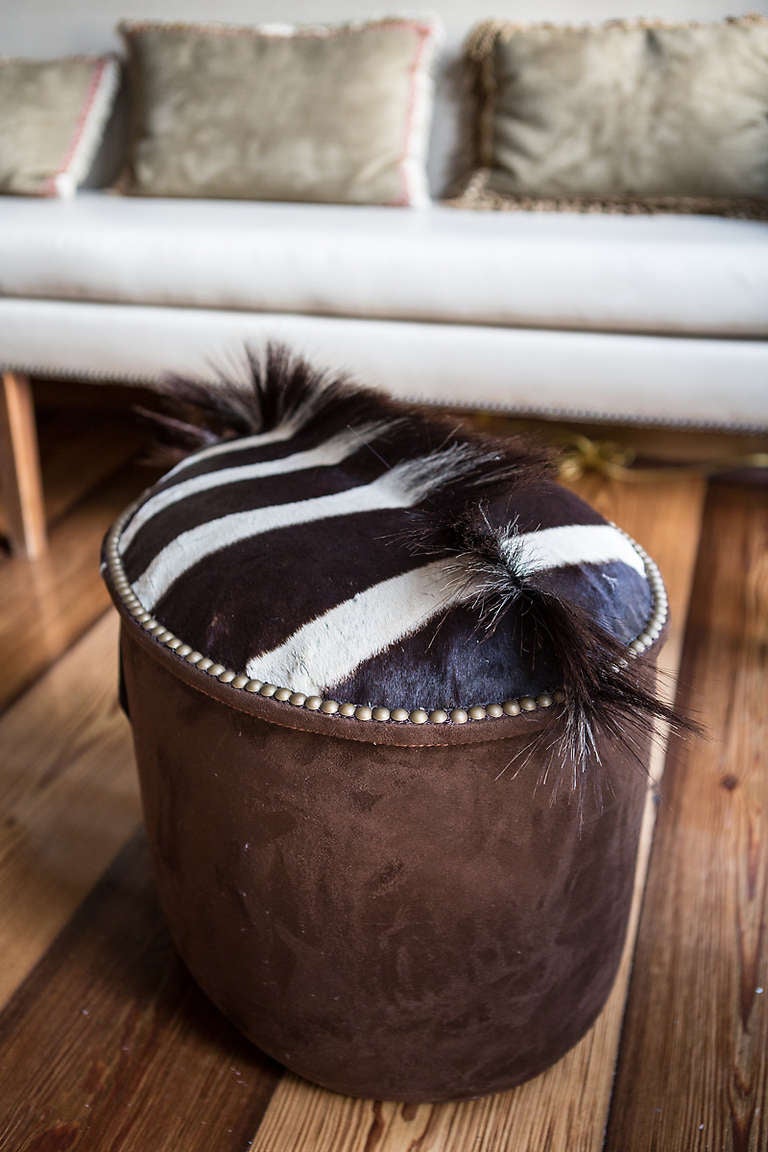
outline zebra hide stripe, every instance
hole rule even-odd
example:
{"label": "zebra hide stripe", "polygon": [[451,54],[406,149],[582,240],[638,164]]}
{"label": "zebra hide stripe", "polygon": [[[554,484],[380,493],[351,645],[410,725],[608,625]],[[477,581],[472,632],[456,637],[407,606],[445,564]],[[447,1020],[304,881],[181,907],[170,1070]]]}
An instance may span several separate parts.
{"label": "zebra hide stripe", "polygon": [[338,464],[353,454],[363,445],[383,435],[389,425],[383,422],[363,425],[356,429],[343,430],[319,445],[271,460],[263,460],[201,473],[164,488],[146,501],[136,513],[121,539],[121,551],[126,550],[140,528],[153,517],[176,502],[218,486],[256,480],[264,477],[279,476],[316,467],[326,467]]}
{"label": "zebra hide stripe", "polygon": [[[249,659],[245,670],[250,677],[314,695],[328,694],[355,673],[360,666],[404,638],[417,632],[442,612],[475,599],[481,590],[478,580],[457,578],[456,561],[449,559],[428,564],[375,584],[298,628],[281,646]],[[611,525],[585,525],[554,528],[515,537],[516,558],[532,573],[569,565],[626,563],[644,577],[644,565],[628,540]]]}
{"label": "zebra hide stripe", "polygon": [[164,431],[202,449],[178,463],[143,499],[119,541],[124,568],[139,601],[175,634],[223,665],[297,692],[392,707],[450,708],[563,689],[552,754],[575,761],[581,774],[593,760],[598,729],[620,736],[653,715],[678,720],[647,684],[642,669],[625,666],[623,647],[644,630],[654,602],[641,558],[626,537],[581,500],[553,483],[543,453],[527,443],[478,436],[322,373],[282,349],[268,348],[263,364],[251,357],[251,388],[224,385],[214,396],[185,382],[175,382],[180,414],[163,416]]}

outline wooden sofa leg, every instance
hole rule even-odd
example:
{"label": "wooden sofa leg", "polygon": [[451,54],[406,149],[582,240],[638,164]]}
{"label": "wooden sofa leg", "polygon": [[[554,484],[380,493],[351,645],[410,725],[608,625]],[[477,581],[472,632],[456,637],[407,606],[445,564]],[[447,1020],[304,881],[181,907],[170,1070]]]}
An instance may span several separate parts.
{"label": "wooden sofa leg", "polygon": [[3,372],[0,393],[0,485],[12,553],[34,558],[40,556],[47,548],[45,517],[33,400],[29,378],[14,372]]}

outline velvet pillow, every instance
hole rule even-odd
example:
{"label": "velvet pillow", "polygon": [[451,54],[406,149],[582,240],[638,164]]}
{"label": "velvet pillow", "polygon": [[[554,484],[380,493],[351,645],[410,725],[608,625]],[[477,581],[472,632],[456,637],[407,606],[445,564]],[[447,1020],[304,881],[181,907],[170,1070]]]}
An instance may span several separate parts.
{"label": "velvet pillow", "polygon": [[477,147],[479,164],[458,203],[466,207],[707,212],[761,217],[768,214],[768,19],[751,15],[713,23],[665,24],[648,21],[613,21],[600,26],[517,25],[490,21],[475,27],[467,44],[467,60],[478,87]]}
{"label": "velvet pillow", "polygon": [[117,87],[119,64],[114,56],[96,58],[75,57],[52,60],[18,59],[0,59],[0,193],[62,197],[72,195],[87,173],[100,143],[103,130],[112,107]]}
{"label": "velvet pillow", "polygon": [[133,99],[132,148],[123,190],[140,195],[414,205],[427,201],[425,154],[431,96],[430,65],[436,29],[428,20],[390,19],[364,24],[314,28],[197,26],[180,24],[121,24],[127,46]]}

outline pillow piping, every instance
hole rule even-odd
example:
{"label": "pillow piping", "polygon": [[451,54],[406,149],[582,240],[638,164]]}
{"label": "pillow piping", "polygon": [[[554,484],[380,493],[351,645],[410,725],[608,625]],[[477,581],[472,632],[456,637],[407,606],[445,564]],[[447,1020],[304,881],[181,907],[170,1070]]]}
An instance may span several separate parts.
{"label": "pillow piping", "polygon": [[79,116],[71,142],[59,168],[47,181],[42,195],[65,197],[71,197],[84,178],[99,146],[116,94],[119,76],[119,63],[116,55],[112,54],[104,57],[94,58],[96,66],[90,82],[86,99]]}
{"label": "pillow piping", "polygon": [[402,197],[395,202],[396,206],[424,207],[430,200],[426,177],[426,156],[432,111],[431,59],[424,61],[430,50],[434,51],[435,43],[439,35],[439,25],[403,19],[402,24],[413,29],[419,38],[419,45],[410,67],[410,91],[406,121],[405,141],[399,164],[403,189]]}

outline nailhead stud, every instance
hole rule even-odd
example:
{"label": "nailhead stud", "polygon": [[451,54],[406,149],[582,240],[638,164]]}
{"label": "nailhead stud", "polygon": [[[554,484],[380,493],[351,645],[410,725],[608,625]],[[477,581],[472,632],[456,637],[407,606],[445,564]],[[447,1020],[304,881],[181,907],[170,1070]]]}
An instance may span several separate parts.
{"label": "nailhead stud", "polygon": [[[146,610],[135,593],[122,565],[119,543],[123,529],[135,511],[132,507],[116,523],[107,544],[107,564],[114,588],[130,614],[142,628],[190,664],[233,687],[330,715],[337,713],[345,717],[366,721],[373,718],[380,721],[393,720],[398,723],[445,723],[448,719],[457,724],[489,718],[493,719],[551,707],[553,703],[563,704],[566,695],[562,689],[532,697],[506,701],[502,704],[474,705],[466,709],[457,707],[448,714],[444,709],[435,709],[429,713],[419,707],[410,711],[401,707],[391,710],[382,706],[356,705],[350,702],[341,703],[304,694],[249,678],[217,663],[185,643]],[[652,612],[644,630],[627,647],[627,656],[639,656],[654,644],[661,634],[668,615],[668,597],[660,572],[645,550],[619,529],[633,545],[643,562],[654,602]],[[617,661],[617,668],[628,667],[628,659],[622,658]]]}

